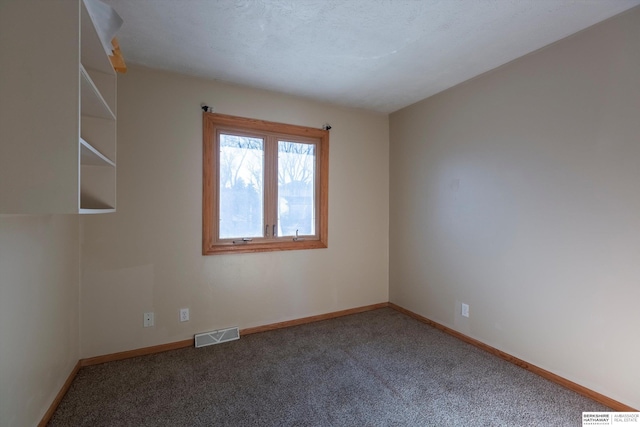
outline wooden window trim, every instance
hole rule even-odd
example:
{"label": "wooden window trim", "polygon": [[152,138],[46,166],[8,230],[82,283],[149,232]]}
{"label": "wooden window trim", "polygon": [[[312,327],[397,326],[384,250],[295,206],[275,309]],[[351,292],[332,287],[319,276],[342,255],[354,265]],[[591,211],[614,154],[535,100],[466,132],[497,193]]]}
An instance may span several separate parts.
{"label": "wooden window trim", "polygon": [[[328,248],[328,172],[329,150],[329,131],[326,130],[213,113],[203,112],[203,210],[202,239],[203,255],[293,250]],[[219,210],[219,175],[217,167],[217,131],[225,128],[229,128],[249,134],[255,133],[285,135],[302,139],[312,139],[317,141],[316,164],[316,197],[317,203],[316,238],[294,241],[292,237],[261,238],[244,244],[233,244],[228,241],[222,242],[218,240],[218,221],[217,217]],[[268,189],[265,182],[265,191],[275,194],[273,188]]]}

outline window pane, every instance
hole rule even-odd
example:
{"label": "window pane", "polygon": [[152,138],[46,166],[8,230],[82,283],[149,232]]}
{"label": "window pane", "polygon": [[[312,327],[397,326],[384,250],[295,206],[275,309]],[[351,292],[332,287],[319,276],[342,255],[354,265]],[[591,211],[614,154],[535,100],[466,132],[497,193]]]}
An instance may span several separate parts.
{"label": "window pane", "polygon": [[296,236],[296,229],[299,235],[315,235],[315,145],[284,141],[278,141],[278,231],[280,236]]}
{"label": "window pane", "polygon": [[222,134],[220,134],[220,162],[219,169],[220,187],[219,238],[262,237],[263,209],[264,141],[259,138]]}

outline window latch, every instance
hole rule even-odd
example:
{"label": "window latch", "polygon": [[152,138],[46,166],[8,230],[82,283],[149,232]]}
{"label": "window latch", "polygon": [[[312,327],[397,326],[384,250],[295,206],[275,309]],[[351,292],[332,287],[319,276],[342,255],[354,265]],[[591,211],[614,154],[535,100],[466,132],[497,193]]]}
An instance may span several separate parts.
{"label": "window latch", "polygon": [[296,234],[294,238],[293,237],[293,241],[304,241],[305,239],[301,237],[299,237],[298,233],[298,229],[296,229]]}
{"label": "window latch", "polygon": [[248,238],[246,237],[239,240],[235,240],[234,239],[233,244],[245,244],[252,241],[252,238]]}

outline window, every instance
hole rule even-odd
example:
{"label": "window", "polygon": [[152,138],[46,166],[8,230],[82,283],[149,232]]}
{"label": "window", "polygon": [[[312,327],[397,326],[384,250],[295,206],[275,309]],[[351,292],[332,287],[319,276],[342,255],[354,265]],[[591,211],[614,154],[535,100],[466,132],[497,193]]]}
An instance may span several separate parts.
{"label": "window", "polygon": [[328,231],[328,164],[329,132],[324,130],[204,112],[203,121],[203,255],[282,250],[326,248]]}

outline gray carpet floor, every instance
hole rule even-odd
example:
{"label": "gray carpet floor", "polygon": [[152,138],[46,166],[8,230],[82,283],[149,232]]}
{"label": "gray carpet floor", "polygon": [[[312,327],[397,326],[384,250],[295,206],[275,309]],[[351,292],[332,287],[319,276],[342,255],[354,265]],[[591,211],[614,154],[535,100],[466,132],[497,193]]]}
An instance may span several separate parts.
{"label": "gray carpet floor", "polygon": [[606,411],[610,409],[396,311],[387,308],[335,319],[242,337],[237,341],[197,349],[189,348],[82,368],[51,420],[49,426],[466,426],[581,426],[581,411]]}

